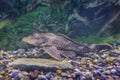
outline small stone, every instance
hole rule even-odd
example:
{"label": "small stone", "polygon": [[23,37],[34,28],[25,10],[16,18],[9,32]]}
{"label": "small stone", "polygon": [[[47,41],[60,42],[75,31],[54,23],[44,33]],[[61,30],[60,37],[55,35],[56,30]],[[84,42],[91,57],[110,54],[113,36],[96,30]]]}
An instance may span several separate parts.
{"label": "small stone", "polygon": [[4,75],[5,73],[5,71],[1,71],[0,74],[0,75]]}
{"label": "small stone", "polygon": [[75,74],[73,73],[69,74],[72,76],[70,77],[75,77]]}
{"label": "small stone", "polygon": [[3,77],[0,73],[0,79],[3,78]]}
{"label": "small stone", "polygon": [[63,72],[61,74],[62,77],[67,77],[69,75],[67,73]]}
{"label": "small stone", "polygon": [[57,71],[56,69],[56,73],[59,75],[61,75],[62,71],[63,70],[58,69]]}
{"label": "small stone", "polygon": [[43,75],[38,75],[38,80],[46,80],[46,77]]}
{"label": "small stone", "polygon": [[13,61],[16,59],[13,57],[11,57],[10,60]]}
{"label": "small stone", "polygon": [[24,71],[22,74],[26,76],[30,75],[29,74],[28,72]]}
{"label": "small stone", "polygon": [[107,56],[106,61],[113,61],[114,59],[114,57],[108,57]]}
{"label": "small stone", "polygon": [[52,79],[51,78],[52,72],[50,72],[45,75],[48,80]]}

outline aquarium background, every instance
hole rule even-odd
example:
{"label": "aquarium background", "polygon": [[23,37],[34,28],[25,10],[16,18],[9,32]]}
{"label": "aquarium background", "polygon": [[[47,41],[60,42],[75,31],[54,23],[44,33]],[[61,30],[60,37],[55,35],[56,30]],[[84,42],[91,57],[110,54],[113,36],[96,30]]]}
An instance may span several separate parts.
{"label": "aquarium background", "polygon": [[61,33],[66,35],[78,42],[87,44],[96,43],[110,43],[112,44],[117,42],[118,44],[120,41],[120,0],[0,0],[0,49],[8,50],[22,48],[26,48],[26,45],[21,42],[23,41],[21,41],[23,37],[32,33],[40,32],[44,32]]}

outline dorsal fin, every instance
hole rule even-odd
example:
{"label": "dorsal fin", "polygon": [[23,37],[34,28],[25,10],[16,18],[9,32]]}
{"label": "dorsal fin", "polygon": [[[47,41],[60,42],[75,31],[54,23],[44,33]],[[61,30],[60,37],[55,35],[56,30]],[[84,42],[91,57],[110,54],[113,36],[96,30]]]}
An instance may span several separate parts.
{"label": "dorsal fin", "polygon": [[77,45],[84,46],[85,46],[85,45],[72,40],[72,39],[67,36],[63,34],[59,34],[61,33],[55,35],[57,35],[63,37],[68,40],[72,42]]}

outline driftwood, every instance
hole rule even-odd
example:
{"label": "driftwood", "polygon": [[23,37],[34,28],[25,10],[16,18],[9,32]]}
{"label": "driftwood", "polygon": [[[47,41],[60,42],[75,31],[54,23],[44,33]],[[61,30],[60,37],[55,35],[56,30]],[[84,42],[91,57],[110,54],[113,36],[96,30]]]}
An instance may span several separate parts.
{"label": "driftwood", "polygon": [[98,35],[100,35],[105,34],[103,35],[107,36],[111,35],[113,31],[112,30],[116,28],[116,29],[119,29],[119,27],[117,28],[117,26],[111,25],[117,22],[114,22],[120,18],[120,11],[118,12],[107,22],[99,32]]}

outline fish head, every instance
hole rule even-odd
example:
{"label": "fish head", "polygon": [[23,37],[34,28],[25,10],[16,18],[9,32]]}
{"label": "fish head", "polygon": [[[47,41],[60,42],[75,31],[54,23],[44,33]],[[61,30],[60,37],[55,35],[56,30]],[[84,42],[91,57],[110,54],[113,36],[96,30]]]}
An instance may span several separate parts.
{"label": "fish head", "polygon": [[30,35],[28,36],[23,38],[22,41],[27,44],[29,44],[35,46],[39,46],[43,43],[46,42],[46,38],[47,39],[44,35],[39,33],[34,33],[36,34]]}

